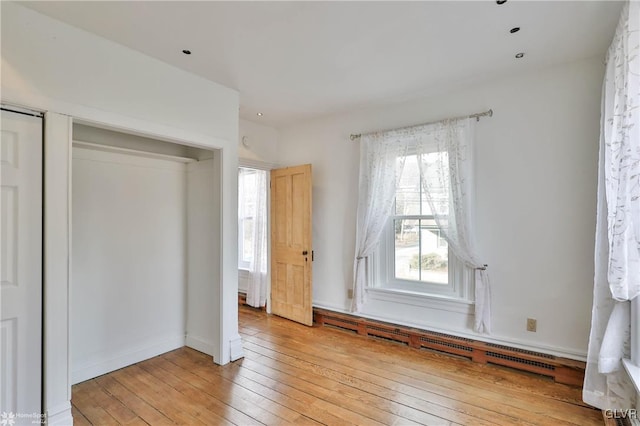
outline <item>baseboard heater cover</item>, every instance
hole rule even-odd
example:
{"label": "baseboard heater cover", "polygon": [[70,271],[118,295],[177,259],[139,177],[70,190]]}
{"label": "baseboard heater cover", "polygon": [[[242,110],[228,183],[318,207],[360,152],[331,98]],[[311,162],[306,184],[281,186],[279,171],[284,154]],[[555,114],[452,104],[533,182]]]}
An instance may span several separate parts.
{"label": "baseboard heater cover", "polygon": [[551,377],[558,383],[576,386],[582,386],[584,379],[585,362],[559,357],[552,355],[496,344],[419,329],[372,320],[348,314],[335,312],[314,307],[314,322],[319,326],[331,326],[357,333],[359,335],[375,337],[402,343],[417,349],[423,348],[467,358],[475,362],[492,364],[504,366],[519,370]]}

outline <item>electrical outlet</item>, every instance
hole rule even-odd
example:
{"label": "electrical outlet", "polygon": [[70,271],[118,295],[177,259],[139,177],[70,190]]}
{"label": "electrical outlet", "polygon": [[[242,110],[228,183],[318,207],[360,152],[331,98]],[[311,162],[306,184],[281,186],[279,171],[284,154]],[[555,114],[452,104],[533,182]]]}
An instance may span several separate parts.
{"label": "electrical outlet", "polygon": [[538,331],[537,330],[537,320],[532,318],[527,318],[527,326],[526,324],[527,331],[534,332]]}
{"label": "electrical outlet", "polygon": [[352,299],[353,297],[353,291],[354,290],[350,289],[347,291],[347,295],[348,299]]}

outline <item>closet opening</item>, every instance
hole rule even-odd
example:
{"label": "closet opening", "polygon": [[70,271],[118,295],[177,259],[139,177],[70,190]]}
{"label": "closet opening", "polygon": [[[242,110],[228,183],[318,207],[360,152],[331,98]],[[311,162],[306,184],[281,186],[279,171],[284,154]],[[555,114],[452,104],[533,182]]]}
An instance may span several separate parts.
{"label": "closet opening", "polygon": [[73,126],[71,197],[71,274],[69,296],[71,382],[75,384],[186,345],[213,356],[220,332],[218,303],[220,279],[221,203],[221,156],[219,150],[197,148],[170,141],[151,138],[76,122]]}

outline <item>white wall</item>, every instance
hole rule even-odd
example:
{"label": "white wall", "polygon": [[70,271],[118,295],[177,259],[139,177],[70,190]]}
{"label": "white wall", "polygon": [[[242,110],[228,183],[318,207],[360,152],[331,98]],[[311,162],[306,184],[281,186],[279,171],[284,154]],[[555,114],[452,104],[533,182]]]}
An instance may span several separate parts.
{"label": "white wall", "polygon": [[77,383],[157,355],[184,345],[186,276],[186,167],[184,163],[78,148],[73,148],[72,206],[72,250],[73,264],[70,291],[71,353],[72,382]]}
{"label": "white wall", "polygon": [[59,112],[82,118],[86,110],[97,109],[169,127],[181,128],[205,135],[213,135],[224,140],[236,141],[238,122],[238,96],[237,92],[105,39],[55,20],[11,2],[2,2],[2,97],[4,101],[11,101],[33,107],[45,104]]}
{"label": "white wall", "polygon": [[186,344],[205,353],[213,355],[214,343],[218,337],[218,332],[209,301],[216,298],[215,289],[211,284],[212,280],[217,280],[219,276],[219,245],[220,233],[215,224],[219,222],[219,193],[210,191],[211,185],[220,179],[216,174],[216,163],[215,158],[187,164],[187,271],[188,269]]}
{"label": "white wall", "polygon": [[[242,119],[239,122],[239,137],[238,142],[240,159],[249,162],[255,161],[265,163],[274,164],[278,162],[277,151],[277,146],[279,134],[276,129],[266,125]],[[243,145],[242,140],[244,136],[248,146]]]}
{"label": "white wall", "polygon": [[[49,424],[68,424],[71,420],[69,359],[68,355],[69,321],[68,304],[69,266],[72,262],[69,246],[69,230],[71,121],[65,114],[84,124],[97,125],[153,138],[219,150],[221,169],[220,187],[221,207],[221,246],[235,247],[237,239],[238,93],[234,91],[102,38],[47,17],[15,3],[2,1],[1,6],[1,102],[47,111],[47,127],[45,131],[45,173],[49,178],[45,187],[45,222],[50,225],[45,228],[44,284],[45,288],[44,389],[43,408],[47,414]],[[223,364],[237,356],[241,348],[237,327],[237,250],[220,251],[221,272],[219,283],[215,289],[216,299],[211,302],[219,338],[215,345],[215,361]]]}
{"label": "white wall", "polygon": [[[477,237],[480,255],[489,264],[493,290],[493,340],[577,358],[585,357],[589,332],[593,276],[593,246],[600,97],[603,74],[602,58],[587,60],[502,79],[444,95],[379,108],[336,115],[281,129],[278,158],[285,165],[312,163],[314,171],[313,198],[313,232],[315,256],[314,275],[314,304],[338,310],[348,310],[347,291],[352,284],[358,176],[358,143],[349,141],[349,134],[392,128],[493,109],[494,118],[485,118],[477,123]],[[363,311],[370,316],[465,335],[473,335],[468,314],[398,304],[373,300]],[[526,317],[538,319],[538,333],[526,332]]]}

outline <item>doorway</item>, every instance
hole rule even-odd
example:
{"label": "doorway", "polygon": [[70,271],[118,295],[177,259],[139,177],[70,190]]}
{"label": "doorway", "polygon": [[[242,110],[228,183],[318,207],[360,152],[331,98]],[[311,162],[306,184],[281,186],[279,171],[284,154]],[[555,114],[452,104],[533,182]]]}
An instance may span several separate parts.
{"label": "doorway", "polygon": [[246,292],[246,304],[259,308],[266,305],[269,312],[306,325],[313,325],[312,302],[312,264],[314,257],[312,246],[312,186],[311,165],[305,165],[265,170],[241,164],[238,177],[238,246],[239,290]]}
{"label": "doorway", "polygon": [[247,166],[239,168],[238,177],[238,249],[239,291],[246,293],[246,305],[258,308],[266,308],[270,312],[269,281],[269,223],[268,219],[269,205],[269,174],[267,170]]}

